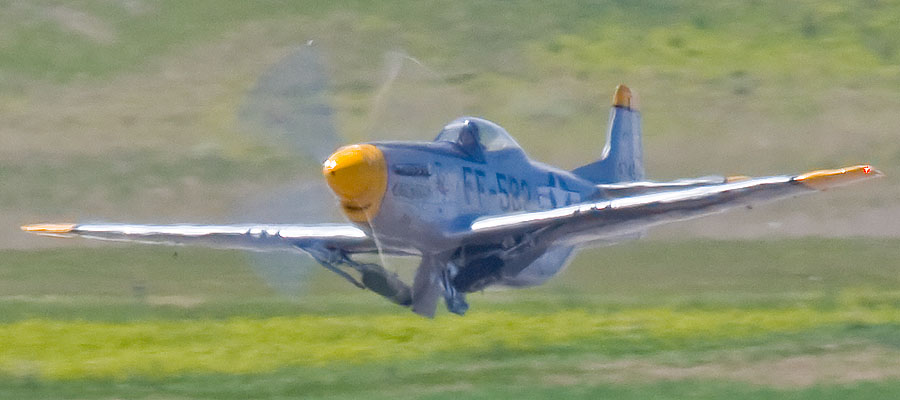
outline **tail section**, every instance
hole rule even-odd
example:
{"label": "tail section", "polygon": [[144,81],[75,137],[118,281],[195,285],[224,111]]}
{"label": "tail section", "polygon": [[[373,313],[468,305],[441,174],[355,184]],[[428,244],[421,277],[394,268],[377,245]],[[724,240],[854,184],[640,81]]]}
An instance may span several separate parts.
{"label": "tail section", "polygon": [[641,133],[641,117],[637,109],[632,107],[632,95],[630,89],[624,85],[618,85],[613,100],[613,106],[611,110],[606,144],[599,160],[573,170],[574,174],[598,184],[639,181],[644,179]]}

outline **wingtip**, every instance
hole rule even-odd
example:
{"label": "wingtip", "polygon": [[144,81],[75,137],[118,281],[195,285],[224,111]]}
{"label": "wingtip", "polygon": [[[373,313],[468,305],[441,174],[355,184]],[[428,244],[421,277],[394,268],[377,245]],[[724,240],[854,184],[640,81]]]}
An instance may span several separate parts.
{"label": "wingtip", "polygon": [[831,187],[840,186],[863,180],[884,176],[881,171],[868,164],[863,164],[837,169],[812,171],[795,177],[794,180],[813,189],[819,190],[823,190]]}
{"label": "wingtip", "polygon": [[26,232],[36,233],[41,234],[63,234],[72,232],[76,226],[76,224],[53,224],[44,223],[40,224],[34,224],[24,225],[19,228]]}

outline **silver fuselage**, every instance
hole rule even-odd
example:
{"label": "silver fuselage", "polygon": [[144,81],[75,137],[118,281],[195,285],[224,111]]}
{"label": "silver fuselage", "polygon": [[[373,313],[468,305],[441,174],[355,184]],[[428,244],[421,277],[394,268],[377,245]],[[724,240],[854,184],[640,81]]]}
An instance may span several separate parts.
{"label": "silver fuselage", "polygon": [[[388,168],[388,184],[380,208],[370,222],[358,224],[373,234],[384,246],[418,254],[450,252],[471,245],[456,238],[454,233],[467,229],[473,221],[481,217],[519,212],[546,210],[599,198],[599,192],[595,185],[564,170],[531,160],[519,147],[485,152],[476,156],[465,153],[457,144],[450,142],[373,142],[383,152]],[[544,243],[519,257],[502,260],[508,273],[498,283],[512,285],[540,284],[563,268],[573,252],[571,245],[555,250],[552,243]],[[469,247],[468,260],[476,259],[503,246],[503,237],[496,243],[478,243],[478,248]]]}

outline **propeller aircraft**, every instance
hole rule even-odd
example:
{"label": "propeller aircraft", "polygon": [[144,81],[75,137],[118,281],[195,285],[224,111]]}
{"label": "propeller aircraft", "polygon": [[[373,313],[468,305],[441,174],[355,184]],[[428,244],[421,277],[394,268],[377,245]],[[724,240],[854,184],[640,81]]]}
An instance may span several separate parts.
{"label": "propeller aircraft", "polygon": [[[37,224],[21,226],[24,231],[49,236],[245,249],[260,251],[290,250],[304,253],[353,284],[374,292],[421,315],[432,318],[441,297],[450,312],[462,315],[469,309],[464,295],[495,285],[518,287],[540,285],[561,271],[581,248],[640,237],[649,227],[818,191],[882,175],[869,165],[768,177],[706,177],[663,182],[646,181],[643,166],[640,112],[633,106],[631,90],[621,84],[614,93],[605,147],[597,160],[570,171],[533,161],[502,127],[484,119],[466,116],[450,122],[432,142],[377,141],[340,147],[323,162],[322,174],[350,223],[334,224],[141,225],[129,224]],[[380,265],[357,261],[356,254],[379,253],[422,258],[411,285]]]}

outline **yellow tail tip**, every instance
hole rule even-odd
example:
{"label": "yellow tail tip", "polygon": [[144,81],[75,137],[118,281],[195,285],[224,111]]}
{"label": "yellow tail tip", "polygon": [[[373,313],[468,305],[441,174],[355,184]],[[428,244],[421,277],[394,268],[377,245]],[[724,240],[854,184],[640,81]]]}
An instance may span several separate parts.
{"label": "yellow tail tip", "polygon": [[797,176],[794,180],[802,183],[814,189],[820,190],[843,185],[866,179],[883,176],[882,172],[867,164],[828,170],[820,170],[811,172]]}
{"label": "yellow tail tip", "polygon": [[23,231],[29,232],[42,233],[59,234],[68,233],[72,231],[76,226],[76,224],[31,224],[29,225],[24,225],[20,227]]}
{"label": "yellow tail tip", "polygon": [[631,109],[634,105],[632,101],[632,92],[625,84],[621,84],[616,87],[615,93],[613,97],[613,106],[617,107],[621,107]]}

